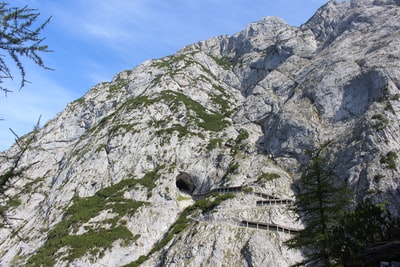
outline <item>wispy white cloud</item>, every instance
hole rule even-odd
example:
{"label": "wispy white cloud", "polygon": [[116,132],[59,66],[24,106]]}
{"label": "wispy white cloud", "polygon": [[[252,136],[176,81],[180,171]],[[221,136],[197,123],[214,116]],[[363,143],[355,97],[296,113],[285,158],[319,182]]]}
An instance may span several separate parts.
{"label": "wispy white cloud", "polygon": [[[232,34],[240,30],[249,23],[260,19],[265,16],[284,14],[286,10],[291,12],[286,16],[298,17],[301,23],[300,10],[306,10],[309,5],[304,4],[308,1],[313,2],[317,1],[321,6],[326,0],[309,0],[297,1],[281,0],[279,4],[260,0],[249,1],[245,0],[171,0],[167,1],[147,0],[137,0],[133,1],[119,0],[112,1],[106,0],[89,1],[73,0],[59,2],[43,0],[49,4],[47,8],[53,16],[53,22],[66,34],[77,40],[99,47],[105,47],[120,57],[131,61],[134,55],[162,49],[171,53],[185,45],[221,34]],[[305,17],[303,23],[309,18]]]}
{"label": "wispy white cloud", "polygon": [[32,130],[41,117],[41,125],[54,117],[59,112],[61,112],[66,103],[70,102],[78,97],[72,91],[62,87],[53,81],[48,79],[41,71],[31,71],[30,74],[35,77],[34,83],[26,85],[22,90],[9,93],[6,97],[0,94],[0,116],[3,120],[0,121],[0,151],[4,150],[10,146],[14,141],[15,137],[9,129],[10,128],[21,137]]}
{"label": "wispy white cloud", "polygon": [[[94,1],[82,1],[72,0],[61,4],[53,4],[51,10],[54,14],[56,22],[61,29],[78,39],[89,41],[101,41],[97,45],[113,44],[124,41],[135,39],[133,32],[137,29],[143,29],[143,22],[152,16],[146,1],[106,1],[102,0]],[[136,35],[141,35],[146,34],[142,31],[138,31]]]}
{"label": "wispy white cloud", "polygon": [[[240,15],[246,12],[243,8],[243,4],[236,4],[230,1],[186,0],[158,1],[147,0],[127,1],[119,0],[111,2],[107,0],[89,1],[82,1],[72,0],[61,4],[53,4],[52,12],[55,20],[64,31],[75,38],[86,42],[95,43],[98,47],[104,46],[121,56],[129,57],[136,53],[143,53],[143,51],[134,51],[137,47],[155,51],[163,47],[170,50],[187,44],[203,39],[212,37],[219,34],[232,33],[239,30]],[[241,28],[246,24],[242,22]],[[231,28],[228,33],[226,28]]]}

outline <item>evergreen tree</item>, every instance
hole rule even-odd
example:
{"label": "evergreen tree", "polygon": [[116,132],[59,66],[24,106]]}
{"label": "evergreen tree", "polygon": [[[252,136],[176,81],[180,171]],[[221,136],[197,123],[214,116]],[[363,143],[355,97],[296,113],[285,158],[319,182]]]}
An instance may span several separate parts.
{"label": "evergreen tree", "polygon": [[37,19],[40,14],[35,9],[31,9],[26,6],[22,8],[14,7],[10,7],[6,2],[0,2],[0,49],[5,54],[0,54],[0,89],[6,93],[11,90],[1,85],[4,79],[13,79],[13,75],[6,61],[6,54],[16,64],[21,76],[21,81],[20,86],[23,87],[27,81],[25,77],[25,69],[21,61],[21,57],[28,58],[41,67],[48,69],[44,64],[42,59],[39,54],[41,52],[49,52],[48,46],[42,44],[44,38],[39,35],[51,19],[49,18],[43,23],[36,27],[35,24]]}
{"label": "evergreen tree", "polygon": [[[331,249],[331,255],[340,266],[374,266],[379,265],[379,261],[387,260],[384,255],[373,255],[373,257],[368,257],[366,253],[369,249],[383,242],[388,242],[400,239],[400,219],[393,217],[383,205],[374,205],[371,201],[367,200],[357,206],[355,210],[347,213],[340,219],[338,224],[334,228],[332,232]],[[392,256],[400,258],[400,250],[397,254],[391,253]]]}
{"label": "evergreen tree", "polygon": [[291,248],[302,248],[307,259],[301,264],[310,263],[316,266],[330,266],[332,259],[330,255],[331,243],[331,231],[338,221],[338,218],[345,212],[346,208],[350,202],[350,192],[347,188],[334,173],[333,167],[329,166],[327,158],[324,154],[329,143],[328,143],[309,153],[310,160],[303,175],[297,182],[296,186],[298,190],[295,203],[295,210],[305,225],[305,229],[301,231],[293,238],[286,243]]}

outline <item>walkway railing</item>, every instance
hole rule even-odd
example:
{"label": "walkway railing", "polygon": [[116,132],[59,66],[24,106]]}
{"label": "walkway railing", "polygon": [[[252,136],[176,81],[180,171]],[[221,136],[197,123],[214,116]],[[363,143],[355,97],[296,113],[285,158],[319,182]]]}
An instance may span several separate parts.
{"label": "walkway railing", "polygon": [[[247,190],[241,186],[237,186],[235,187],[225,187],[215,188],[204,193],[196,194],[192,194],[193,198],[197,200],[208,196],[214,193],[237,193],[242,192],[257,196],[263,198],[265,199],[256,201],[256,206],[275,205],[292,205],[295,203],[289,199],[281,199],[277,197],[267,194],[259,192],[253,192]],[[288,227],[275,224],[236,219],[231,218],[221,219],[223,218],[216,219],[211,215],[205,215],[201,218],[192,218],[193,220],[200,221],[210,222],[229,223],[233,223],[240,226],[250,228],[262,230],[281,232],[289,234],[296,234],[301,230],[297,229]]]}
{"label": "walkway railing", "polygon": [[256,196],[261,197],[267,199],[280,199],[276,197],[268,194],[257,192],[252,193]]}
{"label": "walkway railing", "polygon": [[263,198],[267,200],[280,200],[280,198],[270,195],[265,193],[248,191],[249,188],[244,187],[240,186],[236,186],[234,187],[223,187],[215,188],[203,193],[193,194],[193,198],[198,199],[206,197],[211,194],[214,193],[237,193],[242,192],[254,195]]}
{"label": "walkway railing", "polygon": [[293,201],[289,199],[272,199],[270,200],[264,200],[256,201],[256,205],[258,206],[271,205],[293,205]]}
{"label": "walkway railing", "polygon": [[271,223],[258,222],[245,220],[241,220],[236,218],[215,218],[211,215],[206,215],[200,218],[192,218],[192,220],[200,222],[201,221],[210,223],[210,222],[226,224],[232,224],[237,225],[243,227],[261,230],[280,232],[290,234],[297,234],[300,230],[298,229],[284,226]]}
{"label": "walkway railing", "polygon": [[203,193],[195,194],[192,195],[194,199],[200,199],[206,197],[211,194],[216,193],[235,193],[242,192],[242,186],[238,186],[234,187],[225,187],[215,188]]}
{"label": "walkway railing", "polygon": [[258,222],[243,220],[242,220],[240,224],[240,225],[245,227],[258,229],[262,230],[273,231],[281,232],[291,234],[295,234],[299,232],[299,230],[294,228],[287,227],[274,224]]}

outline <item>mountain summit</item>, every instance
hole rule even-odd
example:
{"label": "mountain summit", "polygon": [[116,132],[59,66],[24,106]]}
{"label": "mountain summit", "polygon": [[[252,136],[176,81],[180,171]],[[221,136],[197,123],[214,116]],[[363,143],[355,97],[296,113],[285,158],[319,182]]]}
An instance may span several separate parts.
{"label": "mountain summit", "polygon": [[319,9],[302,27],[293,27],[276,17],[268,17],[249,25],[242,31],[232,36],[220,36],[185,47],[173,55],[155,60],[149,60],[131,70],[118,73],[112,81],[98,84],[44,126],[19,139],[10,149],[0,154],[1,215],[0,242],[0,266],[188,266],[288,266],[302,260],[302,254],[285,246],[284,242],[304,226],[289,207],[294,201],[293,182],[299,178],[309,158],[306,152],[330,140],[330,157],[339,177],[348,184],[358,201],[368,198],[378,202],[386,201],[391,212],[399,215],[400,197],[398,155],[400,151],[400,0],[354,0],[342,2],[330,1]]}

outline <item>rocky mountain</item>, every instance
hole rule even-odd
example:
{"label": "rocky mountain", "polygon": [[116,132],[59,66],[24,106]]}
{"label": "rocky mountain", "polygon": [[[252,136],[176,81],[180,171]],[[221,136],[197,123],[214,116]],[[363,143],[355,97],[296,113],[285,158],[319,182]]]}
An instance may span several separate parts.
{"label": "rocky mountain", "polygon": [[155,60],[149,60],[131,70],[118,73],[112,81],[98,84],[44,126],[19,139],[10,149],[0,154],[1,216],[0,241],[0,266],[288,266],[302,260],[302,252],[289,249],[282,243],[303,227],[289,207],[294,199],[292,184],[300,175],[308,159],[306,151],[330,140],[330,155],[338,177],[344,180],[355,193],[355,202],[369,197],[377,202],[386,201],[392,212],[400,214],[399,155],[400,147],[400,0],[353,0],[341,2],[331,1],[324,5],[302,27],[293,27],[276,17],[268,17],[249,25],[242,31],[232,36],[221,36],[187,46],[173,55]]}

